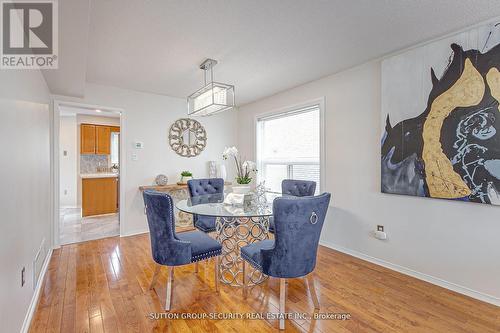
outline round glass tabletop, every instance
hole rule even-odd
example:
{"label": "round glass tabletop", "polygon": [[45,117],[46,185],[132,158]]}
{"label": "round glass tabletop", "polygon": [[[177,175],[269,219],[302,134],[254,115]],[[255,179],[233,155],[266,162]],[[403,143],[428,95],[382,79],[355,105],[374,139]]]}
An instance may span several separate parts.
{"label": "round glass tabletop", "polygon": [[251,198],[252,194],[248,194],[243,205],[235,205],[225,204],[224,200],[227,194],[211,194],[209,195],[203,195],[178,201],[176,205],[176,208],[183,212],[200,215],[220,217],[247,217],[270,216],[273,214],[272,209],[272,203],[273,199],[280,195],[266,194],[267,202],[258,204]]}

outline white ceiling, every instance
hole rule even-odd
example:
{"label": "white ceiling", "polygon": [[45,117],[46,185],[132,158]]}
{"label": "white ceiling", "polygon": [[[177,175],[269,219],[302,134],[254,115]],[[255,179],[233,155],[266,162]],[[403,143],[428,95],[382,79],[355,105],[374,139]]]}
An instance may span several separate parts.
{"label": "white ceiling", "polygon": [[[298,0],[242,0],[238,1],[216,0],[151,0],[147,1],[127,0],[91,0],[88,25],[85,21],[85,5],[90,0],[66,0],[60,3],[60,11],[68,16],[60,22],[60,70],[52,74],[49,85],[54,94],[69,91],[74,95],[83,94],[82,85],[85,81],[136,90],[184,98],[202,85],[203,73],[197,67],[207,56],[220,62],[215,68],[215,80],[235,85],[237,104],[241,105],[382,56],[407,47],[454,31],[493,17],[500,16],[500,0]],[[79,69],[86,69],[83,81]],[[75,51],[79,51],[81,56],[74,56]]]}
{"label": "white ceiling", "polygon": [[88,39],[90,4],[90,0],[66,0],[58,2],[59,20],[59,69],[55,70],[44,70],[43,74],[48,85],[52,93],[78,97],[83,97],[86,79],[86,74],[87,68],[86,63],[87,59]]}

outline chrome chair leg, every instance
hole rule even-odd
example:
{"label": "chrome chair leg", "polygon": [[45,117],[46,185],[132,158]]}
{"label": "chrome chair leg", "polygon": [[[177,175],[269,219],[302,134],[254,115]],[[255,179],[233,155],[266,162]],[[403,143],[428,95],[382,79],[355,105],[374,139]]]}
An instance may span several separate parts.
{"label": "chrome chair leg", "polygon": [[246,298],[247,298],[247,275],[246,262],[247,261],[243,260],[243,267],[242,271],[243,279],[243,287],[242,285],[243,291],[243,297]]}
{"label": "chrome chair leg", "polygon": [[219,293],[219,258],[217,255],[215,258],[215,267],[214,265],[215,274],[214,272],[215,286],[216,292]]}
{"label": "chrome chair leg", "polygon": [[308,288],[311,294],[312,299],[314,304],[314,308],[317,310],[321,309],[320,308],[320,305],[316,291],[314,286],[314,282],[312,274],[310,274],[306,276],[306,280],[308,285]]}
{"label": "chrome chair leg", "polygon": [[167,286],[166,287],[166,301],[165,308],[166,312],[171,310],[172,296],[173,283],[174,267],[172,266],[168,266]]}
{"label": "chrome chair leg", "polygon": [[286,288],[286,279],[284,278],[280,278],[280,297],[279,306],[280,316],[281,314],[279,321],[279,329],[284,331],[285,327],[285,321],[284,317],[285,311]]}
{"label": "chrome chair leg", "polygon": [[149,288],[151,291],[154,287],[154,286],[156,283],[158,276],[159,273],[161,268],[161,265],[156,264],[155,270],[150,284]]}

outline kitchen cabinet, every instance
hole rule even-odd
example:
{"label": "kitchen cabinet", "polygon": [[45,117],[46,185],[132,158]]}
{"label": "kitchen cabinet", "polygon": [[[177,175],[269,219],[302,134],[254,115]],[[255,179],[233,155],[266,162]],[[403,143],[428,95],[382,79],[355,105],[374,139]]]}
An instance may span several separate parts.
{"label": "kitchen cabinet", "polygon": [[87,124],[81,124],[80,130],[81,134],[81,142],[80,153],[83,154],[95,154],[96,152],[96,127],[95,125]]}
{"label": "kitchen cabinet", "polygon": [[120,127],[116,126],[111,126],[88,124],[81,124],[80,130],[81,136],[81,143],[80,154],[98,154],[107,155],[111,154],[111,133],[116,132],[120,132]]}
{"label": "kitchen cabinet", "polygon": [[111,130],[109,126],[96,126],[96,154],[103,154],[108,155],[110,154],[111,138]]}
{"label": "kitchen cabinet", "polygon": [[88,216],[115,213],[118,211],[118,177],[106,177],[102,178],[82,178],[82,216],[84,217]]}

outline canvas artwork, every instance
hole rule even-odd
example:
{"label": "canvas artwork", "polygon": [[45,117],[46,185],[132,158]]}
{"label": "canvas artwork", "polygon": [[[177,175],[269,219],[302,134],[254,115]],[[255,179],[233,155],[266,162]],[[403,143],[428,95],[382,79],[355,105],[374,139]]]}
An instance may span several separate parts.
{"label": "canvas artwork", "polygon": [[398,194],[500,205],[500,19],[499,22],[478,27],[445,39],[415,48],[382,61],[382,120],[381,161],[381,190],[385,193]]}

